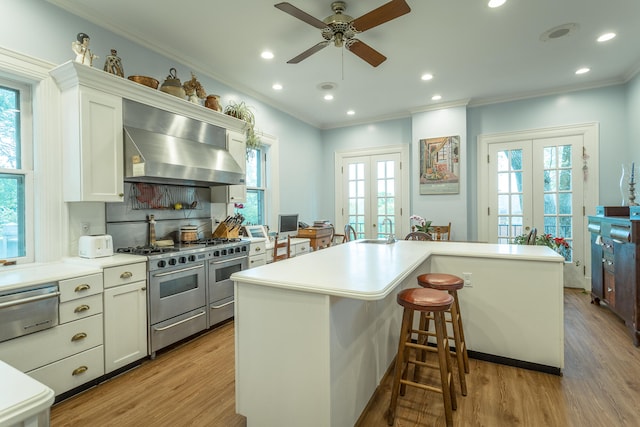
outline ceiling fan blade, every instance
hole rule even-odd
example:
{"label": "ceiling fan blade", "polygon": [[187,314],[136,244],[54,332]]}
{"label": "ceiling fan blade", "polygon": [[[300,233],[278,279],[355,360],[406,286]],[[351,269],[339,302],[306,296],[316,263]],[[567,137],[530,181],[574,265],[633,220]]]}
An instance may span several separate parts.
{"label": "ceiling fan blade", "polygon": [[315,45],[288,61],[287,62],[287,63],[292,64],[296,64],[307,58],[313,54],[319,51],[325,47],[329,44],[329,41],[323,41]]}
{"label": "ceiling fan blade", "polygon": [[291,15],[317,28],[322,29],[328,26],[324,22],[312,16],[287,2],[283,2],[273,5],[282,11]]}
{"label": "ceiling fan blade", "polygon": [[351,23],[354,28],[359,32],[363,32],[369,29],[399,17],[411,11],[411,9],[405,0],[393,0],[355,19]]}
{"label": "ceiling fan blade", "polygon": [[344,46],[350,51],[374,67],[376,67],[386,60],[387,58],[383,55],[365,43],[356,39],[352,39]]}

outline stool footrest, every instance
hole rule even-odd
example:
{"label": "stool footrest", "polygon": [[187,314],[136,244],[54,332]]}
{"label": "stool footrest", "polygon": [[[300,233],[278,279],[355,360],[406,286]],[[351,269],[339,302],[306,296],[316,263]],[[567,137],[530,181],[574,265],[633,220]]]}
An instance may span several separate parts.
{"label": "stool footrest", "polygon": [[407,385],[419,388],[425,390],[439,393],[443,394],[443,389],[420,383],[415,382],[408,380],[401,379],[399,384]]}

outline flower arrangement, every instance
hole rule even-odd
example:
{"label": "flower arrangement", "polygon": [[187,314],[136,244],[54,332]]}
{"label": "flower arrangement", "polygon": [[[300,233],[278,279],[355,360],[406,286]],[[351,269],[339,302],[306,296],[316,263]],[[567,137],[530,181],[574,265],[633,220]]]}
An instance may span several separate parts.
{"label": "flower arrangement", "polygon": [[[557,252],[566,258],[569,253],[571,247],[564,237],[553,237],[550,233],[545,233],[537,236],[535,240],[535,244],[549,247]],[[527,234],[523,234],[514,238],[514,244],[527,245]]]}
{"label": "flower arrangement", "polygon": [[188,96],[192,97],[194,96],[200,99],[204,99],[206,97],[206,93],[203,87],[196,77],[192,72],[191,74],[192,78],[183,84],[183,88]]}
{"label": "flower arrangement", "polygon": [[415,223],[411,226],[417,231],[428,233],[431,231],[431,225],[432,221],[428,221],[421,217],[417,215],[412,215],[410,218],[411,221],[415,221]]}

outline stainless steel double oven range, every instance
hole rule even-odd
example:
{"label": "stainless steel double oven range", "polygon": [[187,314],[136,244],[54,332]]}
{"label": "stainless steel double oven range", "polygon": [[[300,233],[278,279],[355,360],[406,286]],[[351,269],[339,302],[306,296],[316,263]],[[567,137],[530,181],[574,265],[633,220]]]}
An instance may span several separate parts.
{"label": "stainless steel double oven range", "polygon": [[148,256],[148,338],[150,355],[153,359],[157,351],[180,340],[195,334],[232,317],[234,312],[234,300],[233,281],[229,278],[233,273],[247,268],[249,243],[239,239],[206,239],[190,244],[167,248],[156,247],[122,248],[117,252],[142,254]]}

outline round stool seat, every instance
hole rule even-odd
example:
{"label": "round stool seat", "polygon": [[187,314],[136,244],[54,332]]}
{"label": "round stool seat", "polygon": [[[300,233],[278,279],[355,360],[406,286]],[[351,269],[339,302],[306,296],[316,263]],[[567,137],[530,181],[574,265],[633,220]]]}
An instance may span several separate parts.
{"label": "round stool seat", "polygon": [[425,311],[429,312],[438,311],[445,311],[449,309],[454,301],[453,297],[447,293],[438,290],[426,288],[410,288],[399,292],[397,296],[397,301],[401,306],[417,311]]}
{"label": "round stool seat", "polygon": [[417,280],[419,285],[425,288],[429,288],[446,291],[453,290],[461,290],[464,286],[464,280],[457,276],[451,274],[437,273],[426,273],[418,276]]}

